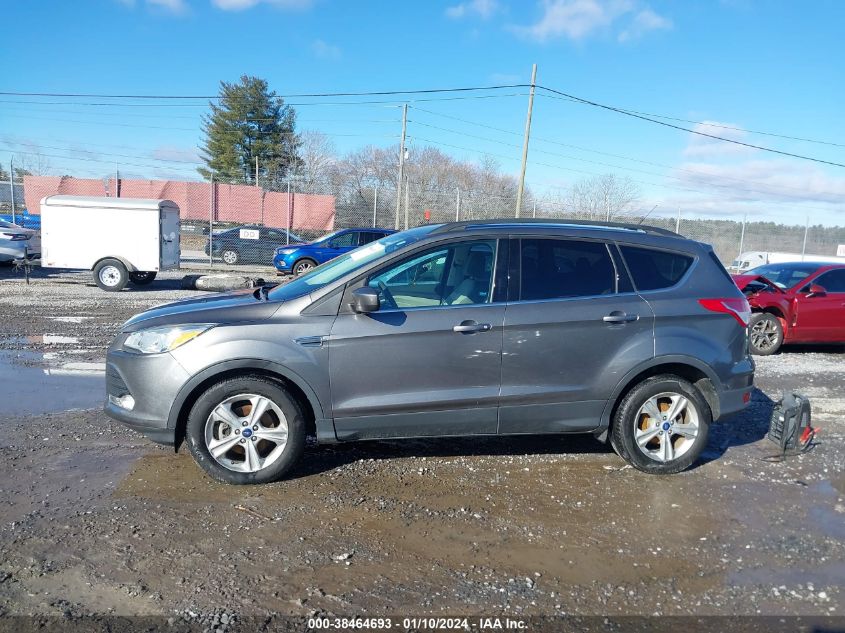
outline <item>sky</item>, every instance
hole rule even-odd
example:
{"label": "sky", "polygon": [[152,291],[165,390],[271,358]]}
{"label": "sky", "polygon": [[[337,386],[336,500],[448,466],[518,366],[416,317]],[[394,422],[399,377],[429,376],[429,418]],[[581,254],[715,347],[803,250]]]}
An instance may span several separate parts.
{"label": "sky", "polygon": [[[3,3],[7,28],[0,40],[0,92],[214,96],[221,80],[235,81],[243,74],[263,77],[279,95],[472,87],[529,83],[532,64],[538,64],[537,84],[612,107],[654,115],[666,123],[819,160],[845,164],[845,42],[841,35],[845,4],[836,0],[810,2],[733,0],[462,0],[402,2],[391,0],[30,0]],[[534,104],[526,182],[537,195],[563,195],[573,181],[610,172],[632,178],[641,189],[640,205],[654,216],[704,216],[845,226],[845,168],[719,141],[566,99],[539,89]],[[100,178],[119,169],[123,177],[196,179],[201,114],[207,111],[207,100],[120,100],[124,106],[91,105],[118,99],[0,95],[0,160],[8,172],[10,158],[53,174]],[[409,103],[409,161],[416,146],[431,145],[464,160],[497,159],[503,171],[518,175],[528,97],[525,87],[491,91],[348,98],[289,97],[297,112],[299,130],[317,130],[329,136],[340,154],[367,145],[397,144],[401,128],[401,103]]]}

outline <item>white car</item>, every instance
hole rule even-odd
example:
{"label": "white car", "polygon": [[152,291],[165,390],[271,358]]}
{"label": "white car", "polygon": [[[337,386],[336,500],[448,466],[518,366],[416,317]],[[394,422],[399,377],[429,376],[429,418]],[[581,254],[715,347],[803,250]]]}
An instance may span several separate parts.
{"label": "white car", "polygon": [[37,231],[21,227],[10,222],[0,220],[0,262],[7,262],[21,259],[25,257],[32,258],[40,257],[40,237]]}

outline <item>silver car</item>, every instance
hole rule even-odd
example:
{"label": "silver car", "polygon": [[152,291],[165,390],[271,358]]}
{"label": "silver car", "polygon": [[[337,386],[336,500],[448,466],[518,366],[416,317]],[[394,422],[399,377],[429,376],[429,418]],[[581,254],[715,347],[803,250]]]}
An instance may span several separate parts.
{"label": "silver car", "polygon": [[281,478],[301,457],[307,434],[324,443],[371,439],[484,435],[589,433],[610,444],[627,462],[647,473],[676,473],[693,464],[706,444],[710,422],[747,406],[752,391],[754,364],[747,350],[749,306],[709,246],[661,229],[642,226],[526,221],[487,221],[429,225],[390,235],[329,262],[287,284],[187,300],[151,309],[128,320],[107,353],[107,413],[157,441],[178,447],[185,441],[198,464],[213,478],[234,484],[265,483]]}
{"label": "silver car", "polygon": [[0,262],[7,262],[24,259],[26,257],[31,259],[40,257],[40,238],[37,231],[19,226],[10,222],[0,220]]}

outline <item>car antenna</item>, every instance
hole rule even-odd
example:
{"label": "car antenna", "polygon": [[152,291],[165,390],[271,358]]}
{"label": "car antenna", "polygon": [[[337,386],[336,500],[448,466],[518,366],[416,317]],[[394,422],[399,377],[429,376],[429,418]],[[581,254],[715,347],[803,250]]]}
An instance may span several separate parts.
{"label": "car antenna", "polygon": [[642,218],[638,224],[638,225],[642,225],[643,223],[654,210],[655,209],[659,206],[659,203],[654,205],[650,211]]}

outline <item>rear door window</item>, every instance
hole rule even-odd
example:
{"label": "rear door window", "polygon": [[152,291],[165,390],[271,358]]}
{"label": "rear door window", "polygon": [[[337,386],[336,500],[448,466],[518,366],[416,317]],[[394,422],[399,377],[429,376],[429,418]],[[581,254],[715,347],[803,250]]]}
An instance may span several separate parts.
{"label": "rear door window", "polygon": [[599,242],[539,238],[541,239],[521,239],[521,288],[520,299],[525,301],[613,294],[616,286],[615,270],[606,244]]}
{"label": "rear door window", "polygon": [[620,245],[620,249],[630,272],[637,290],[642,291],[663,289],[673,286],[680,281],[692,263],[693,257],[679,253],[625,245]]}

